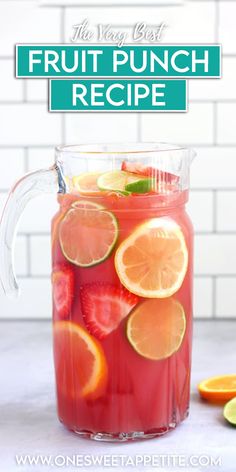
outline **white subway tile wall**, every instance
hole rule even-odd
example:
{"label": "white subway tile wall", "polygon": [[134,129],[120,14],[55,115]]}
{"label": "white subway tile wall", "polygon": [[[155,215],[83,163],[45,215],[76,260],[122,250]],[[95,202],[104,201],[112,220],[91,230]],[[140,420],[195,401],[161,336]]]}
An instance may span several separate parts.
{"label": "white subway tile wall", "polygon": [[14,76],[14,60],[11,58],[6,58],[4,59],[0,59],[0,72],[1,70],[0,79],[0,98],[1,102],[21,102],[24,96],[23,79],[16,80]]}
{"label": "white subway tile wall", "polygon": [[104,142],[105,137],[109,135],[109,141],[113,141],[115,142],[120,141],[122,135],[123,140],[132,142],[137,141],[138,136],[137,132],[138,128],[137,121],[137,114],[133,113],[115,113],[111,115],[108,113],[95,113],[93,114],[89,113],[85,114],[81,113],[68,113],[65,117],[65,133],[66,141],[72,143],[78,143],[79,135],[81,136],[83,142]]}
{"label": "white subway tile wall", "polygon": [[219,38],[223,45],[225,54],[236,54],[236,32],[235,25],[236,7],[236,3],[231,0],[227,1],[223,0],[219,2]]}
{"label": "white subway tile wall", "polygon": [[50,237],[45,235],[35,236],[31,235],[29,239],[30,249],[32,256],[31,261],[31,265],[30,269],[33,276],[46,276],[50,273],[51,261],[51,246]]}
{"label": "white subway tile wall", "polygon": [[216,316],[222,318],[236,318],[236,292],[235,288],[236,284],[236,277],[218,277],[216,283]]}
{"label": "white subway tile wall", "polygon": [[[195,227],[195,265],[194,308],[195,316],[201,318],[215,318],[236,317],[236,207],[236,89],[235,85],[236,65],[236,31],[235,26],[236,0],[164,0],[128,0],[83,0],[3,1],[0,5],[0,155],[2,166],[0,174],[0,212],[4,205],[9,188],[19,176],[25,172],[49,166],[54,160],[53,145],[63,143],[126,140],[165,140],[192,146],[197,150],[197,157],[192,166],[190,202],[188,208]],[[150,25],[158,25],[164,21],[163,42],[222,43],[222,80],[189,80],[189,111],[185,114],[70,114],[49,114],[47,108],[48,83],[44,80],[14,80],[14,46],[16,42],[45,43],[70,42],[74,25],[87,18],[93,32],[97,23],[113,24],[115,30],[123,29],[130,34],[132,25],[139,21],[144,21]],[[16,269],[21,287],[21,297],[16,301],[8,300],[0,290],[0,318],[49,318],[51,310],[50,271],[50,219],[57,210],[56,197],[46,196],[37,199],[29,204],[20,222],[16,250]]]}
{"label": "white subway tile wall", "polygon": [[143,141],[153,141],[158,140],[169,141],[170,133],[172,141],[180,143],[181,142],[190,145],[194,143],[212,144],[214,136],[214,129],[213,125],[214,121],[214,107],[212,103],[190,103],[191,109],[189,113],[167,113],[163,114],[159,113],[142,114],[141,119],[141,137]]}
{"label": "white subway tile wall", "polygon": [[222,145],[227,144],[234,144],[236,137],[236,102],[232,103],[232,100],[228,103],[218,103],[217,106],[217,143]]}
{"label": "white subway tile wall", "polygon": [[12,104],[2,104],[0,110],[1,133],[0,136],[0,145],[5,146],[12,144],[19,146],[28,146],[41,144],[42,145],[53,145],[61,140],[61,118],[59,114],[48,113],[46,104],[22,103]]}

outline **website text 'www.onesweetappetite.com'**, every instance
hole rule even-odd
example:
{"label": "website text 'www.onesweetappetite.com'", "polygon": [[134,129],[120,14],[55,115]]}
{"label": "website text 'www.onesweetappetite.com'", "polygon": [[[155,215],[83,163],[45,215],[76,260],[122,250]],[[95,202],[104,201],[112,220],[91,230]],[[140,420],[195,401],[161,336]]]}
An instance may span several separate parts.
{"label": "website text 'www.onesweetappetite.com'", "polygon": [[133,467],[135,468],[139,466],[153,468],[151,467],[160,468],[167,467],[171,468],[176,467],[193,467],[191,468],[200,467],[204,468],[211,467],[221,467],[222,463],[221,457],[215,457],[207,455],[193,455],[189,456],[172,454],[166,455],[147,455],[149,454],[132,456],[119,454],[92,455],[88,454],[82,455],[77,454],[75,455],[34,455],[24,454],[22,455],[16,455],[15,459],[17,466],[33,466],[64,467],[70,467],[72,466],[77,468],[86,467],[112,467],[116,468]]}

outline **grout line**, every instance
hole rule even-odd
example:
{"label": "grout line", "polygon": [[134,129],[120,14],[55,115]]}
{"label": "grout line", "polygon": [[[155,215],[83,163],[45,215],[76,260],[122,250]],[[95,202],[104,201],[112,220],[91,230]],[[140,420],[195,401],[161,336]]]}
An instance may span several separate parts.
{"label": "grout line", "polygon": [[218,120],[218,106],[217,102],[214,102],[213,105],[213,145],[216,146],[217,144],[217,138]]}
{"label": "grout line", "polygon": [[226,273],[218,274],[214,274],[211,273],[207,274],[194,274],[194,277],[197,278],[210,278],[215,277],[215,279],[219,279],[221,278],[225,279],[230,278],[236,278],[236,273],[234,274],[224,274]]}
{"label": "grout line", "polygon": [[24,147],[24,171],[26,174],[29,170],[29,152],[28,147]]}
{"label": "grout line", "polygon": [[210,236],[214,235],[223,236],[234,236],[236,235],[236,231],[234,230],[228,231],[230,230],[224,231],[225,230],[219,231],[214,231],[216,230],[211,231],[207,231],[208,230],[204,231],[196,231],[193,233],[197,236],[203,236],[205,235]]}
{"label": "grout line", "polygon": [[[145,3],[145,2],[137,4],[131,3],[121,3],[109,4],[105,3],[93,4],[89,4],[82,2],[81,3],[77,2],[77,4],[73,4],[67,3],[69,4],[64,5],[63,4],[64,8],[127,8],[131,7],[135,8],[152,7],[169,7],[184,6],[180,3],[170,2],[166,3],[162,0],[162,3],[158,3],[157,5],[153,3]],[[58,8],[62,7],[62,4],[51,4],[47,5],[42,5],[43,8]]]}
{"label": "grout line", "polygon": [[[236,148],[236,142],[234,143],[227,143],[221,144],[223,143],[218,143],[215,145],[212,143],[196,143],[188,142],[190,143],[185,143],[181,142],[183,143],[178,143],[182,146],[199,148]],[[54,148],[55,144],[56,143],[49,143],[41,145],[39,144],[31,144],[27,143],[25,144],[21,143],[13,145],[11,144],[0,144],[0,149],[18,149],[24,147],[28,147],[34,149],[39,149]]]}
{"label": "grout line", "polygon": [[36,275],[31,273],[30,276],[26,275],[22,275],[17,277],[20,279],[27,279],[29,278],[34,280],[37,279],[41,280],[42,279],[46,279],[50,280],[50,274],[42,274]]}
{"label": "grout line", "polygon": [[216,233],[217,233],[217,191],[215,190],[214,189],[212,193],[213,197],[213,216],[212,214],[213,218],[212,220],[213,222],[213,232]]}
{"label": "grout line", "polygon": [[138,142],[142,142],[142,125],[141,116],[138,112],[137,117],[137,140]]}
{"label": "grout line", "polygon": [[198,148],[215,148],[213,147],[220,148],[235,148],[236,146],[236,142],[234,143],[219,143],[219,142],[215,145],[212,143],[194,143],[190,142],[188,143],[181,143],[182,147],[183,146],[189,147],[190,146]]}
{"label": "grout line", "polygon": [[66,116],[63,112],[61,115],[61,145],[64,145],[66,142]]}
{"label": "grout line", "polygon": [[31,262],[31,256],[30,239],[30,235],[28,234],[24,236],[26,236],[26,249],[27,269],[27,273],[26,277],[32,277],[31,268],[32,267]]}
{"label": "grout line", "polygon": [[[49,322],[51,323],[52,321],[51,316],[47,315],[49,316],[47,318],[43,317],[33,317],[35,318],[29,317],[30,318],[24,317],[16,317],[18,318],[13,317],[9,318],[10,317],[1,317],[0,319],[0,323],[10,322],[20,322],[18,323],[25,322],[44,322],[48,323]],[[19,279],[21,278],[19,277],[18,277]]]}
{"label": "grout line", "polygon": [[0,55],[0,60],[14,60],[14,55],[10,56],[12,55],[7,56],[9,55],[3,56],[5,55]]}
{"label": "grout line", "polygon": [[33,236],[37,237],[41,236],[43,237],[47,237],[49,236],[50,238],[50,231],[41,231],[43,232],[37,231],[19,231],[19,236]]}
{"label": "grout line", "polygon": [[212,276],[212,318],[215,319],[216,317],[216,276]]}
{"label": "grout line", "polygon": [[26,95],[27,97],[27,89],[25,86],[26,79],[23,79],[23,101],[17,100],[19,101],[13,100],[0,100],[0,106],[1,104],[6,105],[21,105],[22,103],[33,104],[46,104],[47,102],[47,100],[29,100],[28,102]]}
{"label": "grout line", "polygon": [[198,279],[200,278],[204,279],[205,278],[211,278],[212,276],[212,274],[194,274],[194,275],[193,277]]}
{"label": "grout line", "polygon": [[27,85],[28,81],[27,79],[23,79],[23,103],[27,103]]}
{"label": "grout line", "polygon": [[218,192],[222,191],[225,192],[230,191],[228,192],[236,191],[236,187],[218,187],[220,188],[210,187],[205,188],[197,187],[192,187],[194,188],[190,188],[190,193],[193,192],[211,192],[213,191]]}
{"label": "grout line", "polygon": [[50,148],[50,149],[55,147],[55,143],[47,144],[43,145],[33,144],[25,144],[25,145],[21,143],[22,144],[14,145],[1,145],[0,143],[0,149],[19,149],[23,147],[28,147],[28,146],[33,149],[46,149]]}
{"label": "grout line", "polygon": [[215,43],[218,43],[219,41],[219,4],[218,0],[215,0],[215,29],[214,33],[215,37]]}
{"label": "grout line", "polygon": [[[189,104],[194,103],[201,103],[205,104],[206,103],[210,103],[214,105],[214,104],[219,103],[236,103],[236,98],[227,98],[217,99],[217,102],[215,99],[201,98],[194,98],[189,100]],[[219,79],[215,79],[213,80],[217,80]],[[189,80],[188,78],[187,80]]]}
{"label": "grout line", "polygon": [[63,43],[67,42],[65,40],[65,6],[61,6],[60,17],[60,38],[62,43]]}

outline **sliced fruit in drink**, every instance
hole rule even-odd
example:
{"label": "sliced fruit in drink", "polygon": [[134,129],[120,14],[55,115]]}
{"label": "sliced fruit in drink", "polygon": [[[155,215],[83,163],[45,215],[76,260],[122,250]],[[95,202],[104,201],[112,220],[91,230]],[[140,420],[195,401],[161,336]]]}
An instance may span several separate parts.
{"label": "sliced fruit in drink", "polygon": [[139,226],[128,238],[124,240],[118,248],[115,255],[115,268],[122,284],[130,291],[142,297],[149,298],[163,298],[171,296],[179,289],[183,282],[187,270],[188,262],[188,252],[184,236],[179,226],[174,221],[167,217],[163,217],[151,219]]}
{"label": "sliced fruit in drink", "polygon": [[165,182],[166,183],[175,184],[179,182],[179,176],[165,171],[154,167],[146,166],[138,162],[133,162],[123,161],[122,163],[121,170],[124,171],[135,174],[153,178],[164,183]]}
{"label": "sliced fruit in drink", "polygon": [[64,319],[69,317],[74,296],[74,273],[71,267],[67,266],[60,266],[55,268],[52,274],[53,294],[53,299],[55,307],[57,312],[58,318]]}
{"label": "sliced fruit in drink", "polygon": [[92,196],[96,194],[100,194],[101,193],[97,185],[97,181],[98,177],[102,174],[99,172],[87,172],[89,173],[84,173],[78,176],[73,177],[72,181],[73,187],[73,189],[77,192],[82,195],[88,195]]}
{"label": "sliced fruit in drink", "polygon": [[60,206],[60,211],[63,211],[63,215],[65,213],[74,202],[76,202],[78,197],[74,194],[71,193],[67,194],[58,194],[57,199]]}
{"label": "sliced fruit in drink", "polygon": [[64,212],[60,211],[53,217],[51,229],[51,244],[52,248],[54,248],[54,244],[58,241],[58,236],[59,224],[62,219],[64,215]]}
{"label": "sliced fruit in drink", "polygon": [[146,358],[154,360],[160,360],[169,357],[178,351],[182,343],[186,327],[186,321],[183,306],[176,300],[171,297],[166,299],[151,299],[143,302],[133,309],[128,319],[127,326],[127,336],[130,343],[137,353]]}
{"label": "sliced fruit in drink", "polygon": [[138,180],[134,182],[130,183],[129,183],[125,186],[125,190],[131,193],[142,194],[147,193],[153,190],[155,190],[155,182],[153,179],[145,178],[144,179]]}
{"label": "sliced fruit in drink", "polygon": [[231,424],[235,426],[236,426],[236,397],[232,399],[225,405],[223,415],[224,413],[224,418]]}
{"label": "sliced fruit in drink", "polygon": [[201,397],[210,401],[226,401],[231,399],[236,396],[236,374],[231,374],[227,375],[219,376],[212,377],[203,381],[198,385],[198,389]]}
{"label": "sliced fruit in drink", "polygon": [[[133,174],[126,172],[121,171],[117,170],[119,171],[114,171],[105,173],[100,176],[97,181],[97,184],[100,190],[105,191],[114,192],[118,192],[125,195],[129,195],[131,193],[124,188],[129,184],[142,180],[141,176],[136,176]],[[146,180],[146,176],[142,176],[144,177],[142,178]]]}
{"label": "sliced fruit in drink", "polygon": [[114,215],[102,206],[95,203],[84,201],[77,201],[72,204],[72,208],[68,210],[60,224],[59,233],[60,243],[62,251],[67,260],[78,266],[85,267],[90,267],[102,262],[109,256],[113,249],[118,236],[118,226],[117,221]]}
{"label": "sliced fruit in drink", "polygon": [[66,397],[71,396],[72,398],[83,397],[87,399],[94,400],[100,397],[104,392],[106,388],[108,371],[106,359],[102,347],[99,342],[93,337],[80,325],[67,321],[59,321],[54,324],[54,347],[56,375],[58,380],[58,388]]}
{"label": "sliced fruit in drink", "polygon": [[121,321],[128,315],[131,310],[138,302],[138,297],[127,290],[123,287],[118,287],[108,283],[96,283],[87,284],[81,287],[81,302],[84,321],[89,332],[98,338],[101,339],[105,337],[118,327]]}

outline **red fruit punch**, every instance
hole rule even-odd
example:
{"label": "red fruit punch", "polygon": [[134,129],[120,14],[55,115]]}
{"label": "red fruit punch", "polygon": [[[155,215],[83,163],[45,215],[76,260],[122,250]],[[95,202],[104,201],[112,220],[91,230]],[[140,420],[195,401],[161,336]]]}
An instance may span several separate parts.
{"label": "red fruit punch", "polygon": [[126,317],[134,306],[138,303],[139,297],[131,293],[123,287],[116,286],[108,283],[90,283],[92,284],[87,284],[81,287],[81,302],[84,321],[86,326],[90,333],[100,339],[104,338],[118,327],[122,319]]}
{"label": "red fruit punch", "polygon": [[56,310],[57,310],[58,318],[63,319],[68,318],[71,311],[72,303],[74,295],[74,274],[73,270],[69,267],[62,265],[55,268],[52,274],[53,293],[53,297]]}
{"label": "red fruit punch", "polygon": [[175,184],[179,182],[179,176],[176,175],[168,172],[166,172],[156,168],[144,166],[138,162],[129,162],[123,161],[122,164],[121,170],[140,175],[155,178],[159,181],[162,182],[168,183]]}

